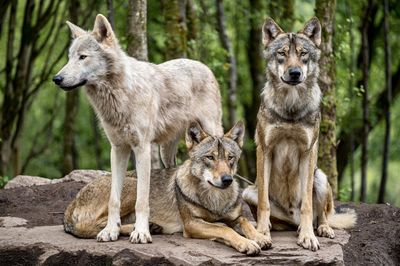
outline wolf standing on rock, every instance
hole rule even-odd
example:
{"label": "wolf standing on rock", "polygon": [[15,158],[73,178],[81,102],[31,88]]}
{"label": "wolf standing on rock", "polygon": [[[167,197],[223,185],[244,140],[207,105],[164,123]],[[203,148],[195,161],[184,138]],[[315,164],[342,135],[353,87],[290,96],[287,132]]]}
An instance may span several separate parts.
{"label": "wolf standing on rock", "polygon": [[133,148],[135,154],[137,174],[137,196],[135,208],[135,225],[129,240],[134,243],[148,243],[152,241],[149,229],[149,199],[151,160],[151,142],[161,144],[161,157],[165,167],[174,165],[177,142],[191,121],[199,121],[207,132],[220,137],[223,133],[221,122],[221,103],[219,87],[211,70],[200,62],[184,59],[173,60],[159,65],[138,61],[126,55],[120,47],[109,22],[103,15],[97,15],[93,31],[88,33],[72,23],[67,22],[72,32],[73,41],[69,50],[69,61],[52,80],[66,91],[85,85],[87,97],[97,113],[111,146],[111,162],[112,178],[111,191],[108,206],[108,219],[106,227],[97,235],[97,241],[113,241],[118,238],[121,224],[120,216],[121,192],[130,153]]}
{"label": "wolf standing on rock", "polygon": [[[249,205],[257,207],[257,230],[270,238],[270,230],[271,226],[270,217],[287,224],[298,226],[298,244],[303,247],[314,251],[319,249],[319,243],[314,234],[313,222],[317,223],[317,232],[319,236],[334,238],[334,232],[331,227],[344,228],[354,225],[355,217],[354,213],[346,213],[335,215],[331,188],[325,174],[317,168],[318,142],[320,119],[321,92],[317,82],[319,73],[318,61],[320,57],[321,27],[318,18],[313,18],[304,26],[303,30],[297,33],[285,33],[272,19],[268,19],[263,26],[263,43],[265,47],[265,56],[268,61],[267,70],[267,82],[263,90],[261,104],[258,115],[255,140],[257,145],[257,176],[256,185],[248,187],[243,193],[243,198]],[[277,226],[272,222],[272,227]]]}

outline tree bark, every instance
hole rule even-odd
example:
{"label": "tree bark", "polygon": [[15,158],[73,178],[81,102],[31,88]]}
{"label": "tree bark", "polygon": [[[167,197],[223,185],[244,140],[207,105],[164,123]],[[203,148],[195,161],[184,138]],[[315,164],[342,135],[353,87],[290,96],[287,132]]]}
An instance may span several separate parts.
{"label": "tree bark", "polygon": [[[260,95],[265,82],[265,65],[263,60],[261,35],[264,12],[263,13],[264,7],[261,0],[249,0],[250,10],[249,22],[250,28],[248,37],[246,51],[247,49],[247,56],[249,64],[249,72],[252,84],[251,93],[251,99],[247,102],[243,102],[246,124],[246,136],[251,139],[255,136],[255,132],[257,121],[257,115],[260,104]],[[256,156],[254,147],[248,150],[246,148],[244,151],[247,163],[246,173],[250,179],[254,180],[256,173],[255,161]]]}
{"label": "tree bark", "polygon": [[197,38],[198,40],[199,34],[199,24],[198,9],[194,1],[195,0],[187,0],[186,9],[186,13],[187,35],[187,42],[188,50],[187,52],[188,58],[196,59],[196,60],[200,59]]}
{"label": "tree bark", "polygon": [[127,31],[128,46],[127,51],[129,55],[139,60],[148,61],[147,31],[147,0],[130,0],[128,8],[128,27]]}
{"label": "tree bark", "polygon": [[269,11],[270,17],[277,21],[284,31],[289,32],[293,31],[294,17],[294,1],[292,0],[287,0],[285,1],[269,1]]}
{"label": "tree bark", "polygon": [[113,0],[107,0],[107,16],[110,23],[113,29],[115,30],[115,26],[114,13]]}
{"label": "tree bark", "polygon": [[389,26],[389,0],[384,0],[384,38],[385,60],[385,75],[387,96],[386,101],[384,105],[385,117],[385,133],[384,146],[382,168],[382,173],[380,186],[378,198],[377,203],[384,203],[385,199],[385,195],[386,185],[388,177],[388,168],[389,152],[390,142],[391,118],[390,107],[392,95],[391,72],[391,51],[389,35],[390,31]]}
{"label": "tree bark", "polygon": [[187,57],[187,37],[186,14],[185,10],[186,4],[186,0],[162,0],[162,4],[163,8],[166,38],[166,48],[165,55],[167,60],[179,58],[183,58]]}
{"label": "tree bark", "polygon": [[361,149],[361,178],[360,199],[361,203],[366,201],[367,187],[367,178],[368,156],[368,147],[369,125],[369,52],[368,31],[367,31],[369,23],[371,23],[370,19],[372,3],[373,0],[369,0],[364,14],[362,28],[361,27],[362,51],[362,57],[363,93],[362,98],[363,120],[363,127]]}
{"label": "tree bark", "polygon": [[320,73],[318,82],[323,94],[323,98],[321,106],[321,119],[319,143],[318,166],[326,173],[334,194],[336,197],[337,191],[337,179],[336,156],[336,113],[335,74],[335,59],[333,53],[333,47],[334,21],[336,4],[336,0],[324,0],[316,2],[316,7],[315,14],[320,19],[322,28],[321,34],[322,38],[321,46]]}
{"label": "tree bark", "polygon": [[[79,105],[79,90],[74,90],[66,93],[65,110],[65,114],[63,128],[64,129],[63,140],[62,174],[65,175],[78,168],[77,157],[75,138],[76,132],[76,118],[78,113]],[[80,15],[80,1],[72,0],[69,6],[69,15],[73,23],[79,24],[78,19]]]}
{"label": "tree bark", "polygon": [[220,41],[227,54],[226,59],[229,65],[229,75],[228,98],[228,106],[229,120],[230,124],[229,127],[233,126],[237,120],[236,110],[237,106],[237,97],[236,93],[237,87],[237,67],[236,60],[234,52],[231,41],[227,34],[227,30],[225,22],[225,16],[224,11],[223,0],[216,0],[216,5],[217,13],[216,11],[217,21],[217,29]]}
{"label": "tree bark", "polygon": [[[127,29],[128,45],[127,51],[129,55],[139,60],[148,61],[147,29],[147,0],[130,0],[128,10],[128,25]],[[159,146],[156,144],[152,144],[151,153],[151,164],[153,169],[157,169],[161,168],[161,161],[159,153]],[[133,165],[135,168],[135,162],[134,155],[132,152],[132,159]]]}

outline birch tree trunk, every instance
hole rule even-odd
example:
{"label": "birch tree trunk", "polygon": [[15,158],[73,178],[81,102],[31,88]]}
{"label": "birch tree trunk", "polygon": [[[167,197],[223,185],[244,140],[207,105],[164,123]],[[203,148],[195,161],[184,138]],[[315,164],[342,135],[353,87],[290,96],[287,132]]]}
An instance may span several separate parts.
{"label": "birch tree trunk", "polygon": [[337,142],[336,137],[336,110],[335,77],[335,59],[333,53],[333,47],[334,21],[336,4],[336,0],[322,0],[316,2],[316,7],[315,14],[320,19],[322,30],[321,54],[321,58],[319,63],[320,67],[320,73],[318,82],[323,94],[323,100],[321,106],[321,119],[319,143],[319,148],[318,165],[327,175],[335,197],[337,193],[337,177],[336,154],[336,146]]}

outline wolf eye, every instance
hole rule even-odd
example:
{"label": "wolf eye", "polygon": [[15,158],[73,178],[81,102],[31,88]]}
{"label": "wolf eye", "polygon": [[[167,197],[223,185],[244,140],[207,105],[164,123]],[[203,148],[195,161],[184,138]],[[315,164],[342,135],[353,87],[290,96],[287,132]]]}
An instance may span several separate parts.
{"label": "wolf eye", "polygon": [[285,56],[285,52],[281,51],[277,53],[280,54],[278,55]]}
{"label": "wolf eye", "polygon": [[302,53],[301,51],[301,56],[304,56],[308,54],[308,52],[307,51],[303,51]]}
{"label": "wolf eye", "polygon": [[210,155],[205,157],[208,158],[206,159],[213,161],[214,160],[214,156]]}
{"label": "wolf eye", "polygon": [[84,55],[80,55],[79,58],[79,60],[83,60],[88,56]]}
{"label": "wolf eye", "polygon": [[235,159],[235,157],[233,156],[228,156],[228,160],[231,161]]}

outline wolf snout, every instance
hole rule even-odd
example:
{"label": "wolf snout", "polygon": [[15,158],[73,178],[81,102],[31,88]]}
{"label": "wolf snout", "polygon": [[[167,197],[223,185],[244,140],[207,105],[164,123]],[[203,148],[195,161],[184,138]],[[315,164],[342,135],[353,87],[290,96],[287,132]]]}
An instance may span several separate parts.
{"label": "wolf snout", "polygon": [[300,79],[301,73],[301,69],[296,67],[295,68],[291,68],[288,70],[289,76],[291,81],[299,81]]}
{"label": "wolf snout", "polygon": [[233,181],[233,179],[231,175],[225,174],[221,176],[221,181],[224,187],[228,187]]}
{"label": "wolf snout", "polygon": [[57,76],[54,76],[52,80],[53,80],[53,81],[56,85],[60,85],[62,83],[63,79],[63,77],[59,75],[55,75]]}

